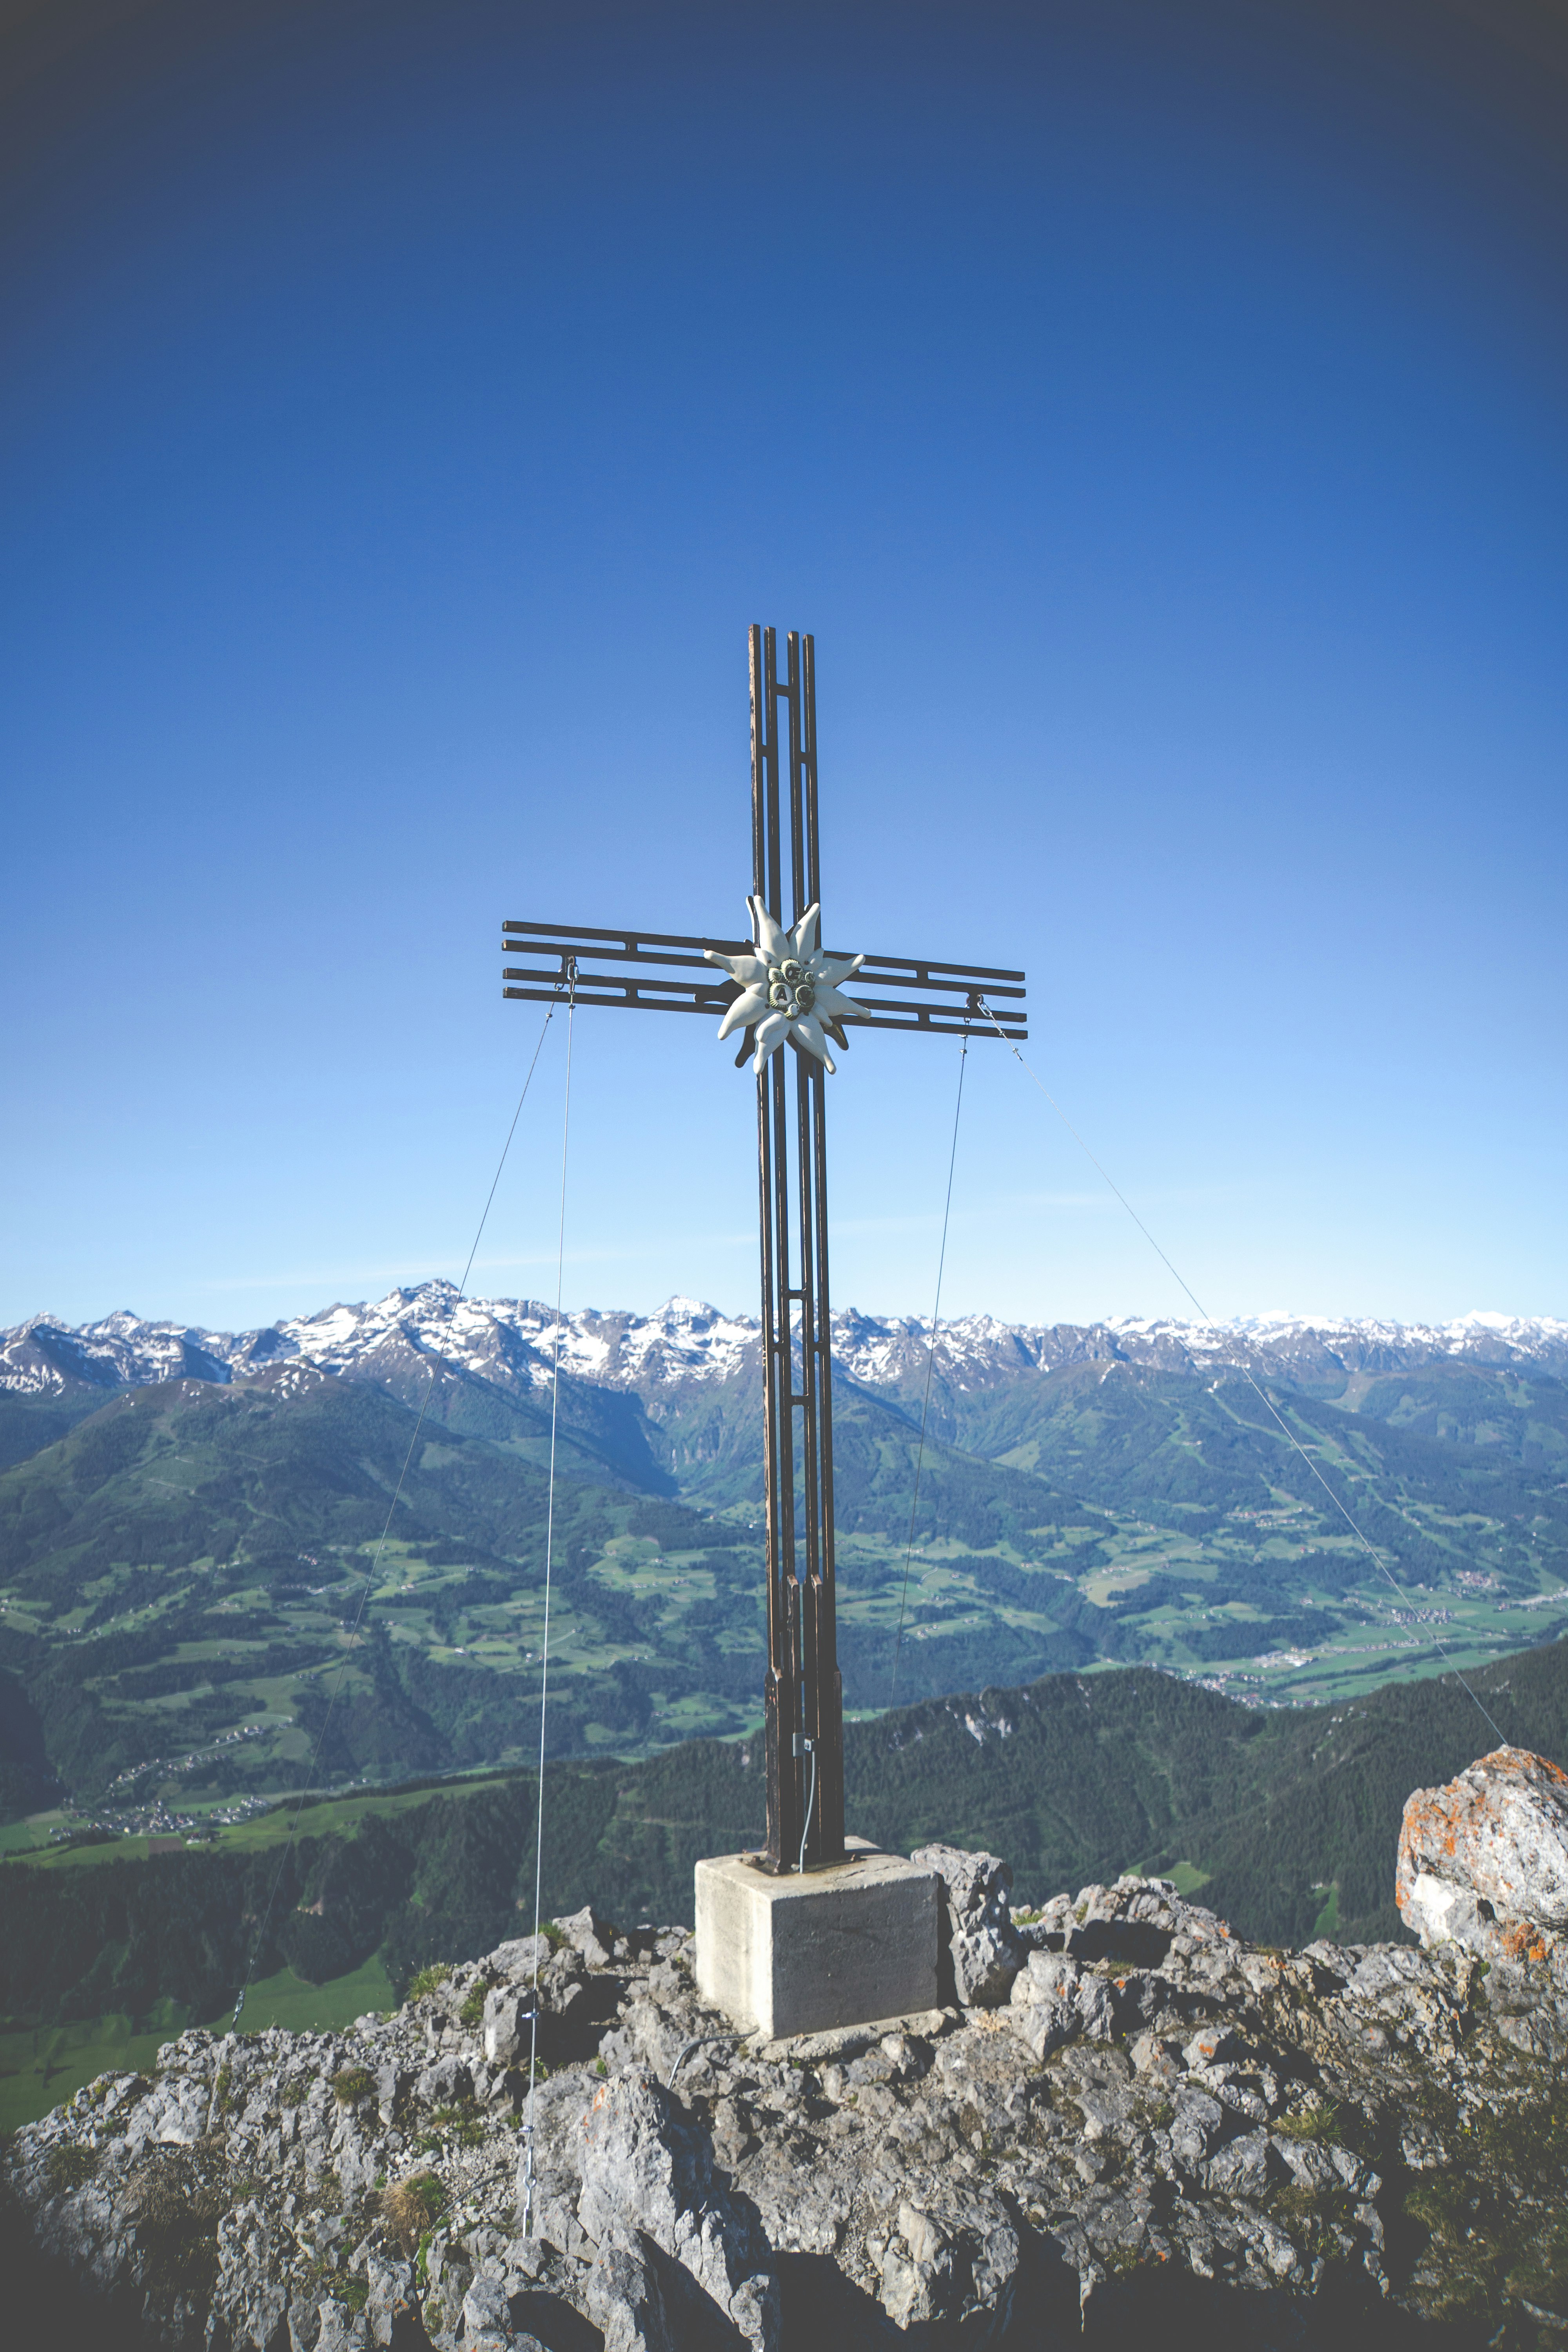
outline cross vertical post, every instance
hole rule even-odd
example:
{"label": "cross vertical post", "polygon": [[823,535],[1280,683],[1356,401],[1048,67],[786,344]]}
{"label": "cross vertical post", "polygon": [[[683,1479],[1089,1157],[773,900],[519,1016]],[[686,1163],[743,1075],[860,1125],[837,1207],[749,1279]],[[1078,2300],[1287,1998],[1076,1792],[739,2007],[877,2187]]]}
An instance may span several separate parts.
{"label": "cross vertical post", "polygon": [[[776,1872],[843,1859],[842,1686],[836,1642],[830,1325],[826,1181],[825,1076],[822,1063],[797,1053],[792,1077],[784,1055],[773,1055],[757,1076],[768,1643],[765,1713],[768,1866]],[[775,632],[751,630],[753,889],[774,920],[786,929],[820,899],[813,639],[788,635],[784,679],[778,677]],[[787,896],[784,847],[786,793],[788,831]]]}
{"label": "cross vertical post", "polygon": [[[744,1029],[736,1067],[752,1059],[757,1086],[768,1660],[764,1696],[768,1828],[760,1866],[777,1874],[845,1860],[841,1678],[837,1646],[825,1072],[848,1042],[844,1026],[930,1036],[1026,1038],[1024,972],[898,953],[837,957],[818,946],[820,889],[814,638],[789,633],[781,680],[774,629],[752,625],[749,638],[752,725],[752,938],[739,940],[514,919],[502,925],[505,954],[535,959],[503,967],[507,998],[552,1002],[570,989],[574,1004],[719,1017],[721,1039]],[[857,995],[845,999],[837,984],[853,977]]]}

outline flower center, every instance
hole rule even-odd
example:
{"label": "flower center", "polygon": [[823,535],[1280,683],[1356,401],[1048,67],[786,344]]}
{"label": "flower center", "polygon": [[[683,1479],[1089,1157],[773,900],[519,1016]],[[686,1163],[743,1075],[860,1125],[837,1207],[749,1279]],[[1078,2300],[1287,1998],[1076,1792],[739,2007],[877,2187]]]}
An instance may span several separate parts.
{"label": "flower center", "polygon": [[771,1006],[793,1018],[803,1016],[810,1012],[816,1000],[810,969],[794,958],[768,968],[768,998]]}

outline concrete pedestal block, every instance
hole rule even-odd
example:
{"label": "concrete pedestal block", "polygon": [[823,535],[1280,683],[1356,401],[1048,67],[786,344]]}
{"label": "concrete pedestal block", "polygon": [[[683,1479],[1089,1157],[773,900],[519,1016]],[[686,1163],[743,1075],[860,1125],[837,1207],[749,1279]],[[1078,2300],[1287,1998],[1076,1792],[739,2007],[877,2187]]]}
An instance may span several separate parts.
{"label": "concrete pedestal block", "polygon": [[700,1994],[743,2027],[774,2040],[931,2011],[937,2005],[938,1879],[935,1872],[851,1839],[844,1864],[774,1876],[746,1854],[704,1859],[696,1864],[696,1977]]}

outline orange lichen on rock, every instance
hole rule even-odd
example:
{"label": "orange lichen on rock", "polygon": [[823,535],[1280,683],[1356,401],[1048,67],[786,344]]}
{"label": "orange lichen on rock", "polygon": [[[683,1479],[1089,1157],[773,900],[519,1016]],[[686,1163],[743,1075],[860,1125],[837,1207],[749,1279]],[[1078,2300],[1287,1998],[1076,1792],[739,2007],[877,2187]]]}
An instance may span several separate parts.
{"label": "orange lichen on rock", "polygon": [[1443,1788],[1415,1791],[1405,1805],[1398,1848],[1394,1901],[1422,1943],[1459,1942],[1493,1958],[1546,1959],[1568,1937],[1568,1774],[1553,1762],[1520,1748],[1506,1746],[1480,1758]]}

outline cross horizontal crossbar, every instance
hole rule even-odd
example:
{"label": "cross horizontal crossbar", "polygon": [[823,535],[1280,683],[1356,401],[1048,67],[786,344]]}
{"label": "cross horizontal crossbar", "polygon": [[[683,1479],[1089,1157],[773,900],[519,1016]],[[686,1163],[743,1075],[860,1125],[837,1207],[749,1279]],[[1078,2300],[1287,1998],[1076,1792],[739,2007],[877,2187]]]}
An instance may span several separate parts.
{"label": "cross horizontal crossbar", "polygon": [[[731,956],[753,952],[753,942],[587,927],[509,922],[503,925],[503,947],[515,953],[559,958],[557,971],[533,965],[506,967],[504,996],[541,1001],[556,996],[575,964],[574,998],[577,1003],[721,1015],[738,992],[733,982],[712,973],[703,950]],[[922,959],[867,954],[850,982],[863,1013],[855,1026],[961,1034],[973,1020],[980,996],[1005,1004],[1003,1034],[1009,1038],[1026,1038],[1024,971]],[[584,971],[582,959],[639,967],[637,972]],[[661,975],[700,967],[702,978],[679,979]],[[900,991],[893,996],[858,994],[868,987]]]}
{"label": "cross horizontal crossbar", "polygon": [[[593,953],[602,958],[677,965],[704,962],[707,950],[731,956],[754,952],[752,940],[658,934],[649,931],[508,921],[503,924],[503,943],[525,952]],[[1024,983],[1024,971],[974,966],[933,960],[867,954],[857,978],[870,977],[889,982],[897,975],[908,975],[911,984],[920,984],[927,975],[951,977],[932,979],[931,984],[966,985],[978,982]],[[1022,995],[1021,987],[997,992]],[[824,949],[830,957],[843,952]],[[678,951],[661,955],[660,949]]]}
{"label": "cross horizontal crossbar", "polygon": [[[577,972],[574,999],[578,1007],[595,1005],[617,1009],[652,1010],[721,1016],[733,995],[689,984],[662,983],[667,992],[652,994],[661,984]],[[994,1037],[999,1032],[980,1010],[945,1003],[931,1005],[910,1003],[894,1013],[866,1010],[850,1026],[924,1034]],[[565,973],[529,973],[509,971],[504,977],[511,983],[502,988],[505,999],[558,1002],[567,982]],[[1005,1039],[1027,1041],[1027,1028],[1004,1023],[999,1033]],[[868,1007],[872,1000],[856,1000]]]}

